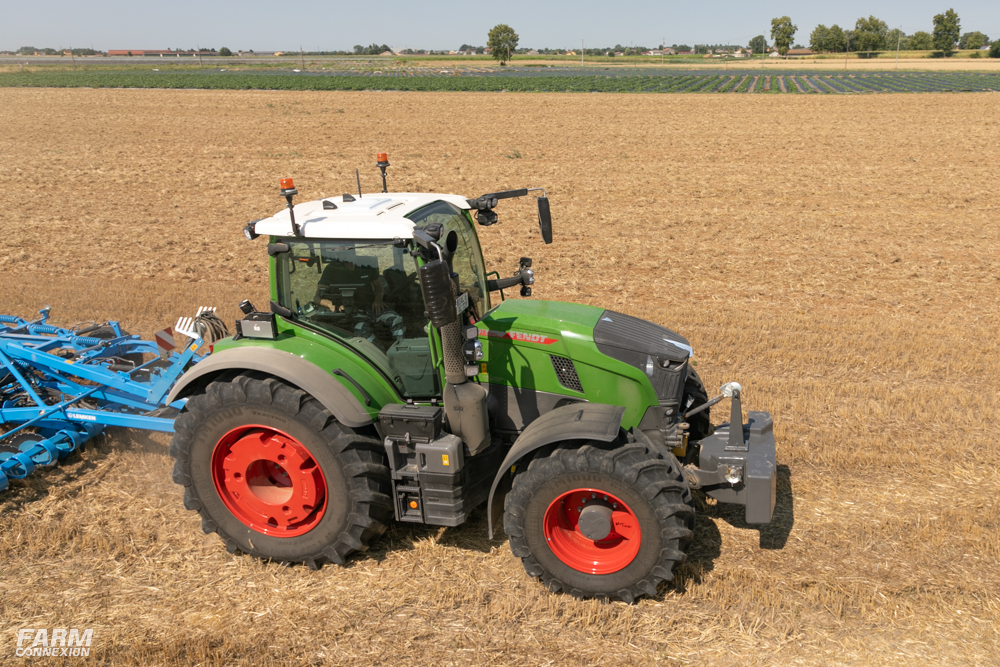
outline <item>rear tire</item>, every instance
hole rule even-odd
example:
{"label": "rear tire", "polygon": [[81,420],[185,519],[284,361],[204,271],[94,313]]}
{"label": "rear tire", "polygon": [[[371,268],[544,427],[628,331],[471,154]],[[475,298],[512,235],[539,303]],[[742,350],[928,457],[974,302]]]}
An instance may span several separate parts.
{"label": "rear tire", "polygon": [[[674,565],[683,561],[692,532],[688,526],[694,514],[693,503],[675,457],[663,458],[643,444],[627,444],[611,450],[600,449],[592,443],[578,448],[560,447],[547,456],[535,458],[523,473],[517,474],[505,502],[504,526],[514,555],[520,557],[529,576],[538,577],[552,592],[563,590],[577,597],[617,598],[630,603],[642,595],[656,596],[659,582],[672,580]],[[610,534],[593,540],[584,535],[581,508],[590,507],[603,513],[612,509]]]}
{"label": "rear tire", "polygon": [[315,569],[327,560],[341,565],[352,552],[368,550],[369,541],[384,532],[392,515],[389,472],[380,441],[356,433],[338,422],[314,397],[272,377],[242,374],[227,381],[214,380],[202,392],[191,396],[175,423],[176,432],[169,449],[176,460],[172,479],[184,487],[184,507],[200,512],[204,533],[217,533],[229,552],[241,551],[256,557],[284,562],[302,562]]}

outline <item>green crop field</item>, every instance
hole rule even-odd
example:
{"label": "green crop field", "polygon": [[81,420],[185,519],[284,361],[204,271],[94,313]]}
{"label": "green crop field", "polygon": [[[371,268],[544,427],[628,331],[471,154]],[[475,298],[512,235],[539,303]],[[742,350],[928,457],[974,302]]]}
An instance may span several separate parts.
{"label": "green crop field", "polygon": [[65,87],[324,91],[351,91],[378,90],[440,92],[505,92],[746,93],[830,94],[940,92],[977,92],[1000,91],[1000,73],[906,72],[822,73],[744,70],[696,71],[589,68],[560,68],[557,75],[543,68],[510,68],[505,70],[473,68],[443,70],[423,67],[387,68],[329,72],[276,70],[266,71],[148,71],[136,70],[34,71],[0,73],[0,87]]}

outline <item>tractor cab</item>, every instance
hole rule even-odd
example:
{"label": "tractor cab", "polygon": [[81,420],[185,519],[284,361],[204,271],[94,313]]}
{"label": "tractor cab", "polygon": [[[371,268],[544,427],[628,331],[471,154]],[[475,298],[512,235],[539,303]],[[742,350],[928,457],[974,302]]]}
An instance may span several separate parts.
{"label": "tractor cab", "polygon": [[[381,369],[404,400],[441,398],[442,378],[432,362],[431,333],[418,279],[419,260],[413,251],[412,235],[415,228],[439,228],[444,236],[454,235],[456,245],[450,260],[460,291],[466,295],[474,318],[491,308],[480,245],[464,199],[460,197],[387,193],[379,196],[340,196],[301,204],[255,224],[255,232],[273,237],[269,247],[274,301],[280,311],[288,311],[290,321],[337,340]],[[298,235],[291,234],[293,214],[297,219]]]}

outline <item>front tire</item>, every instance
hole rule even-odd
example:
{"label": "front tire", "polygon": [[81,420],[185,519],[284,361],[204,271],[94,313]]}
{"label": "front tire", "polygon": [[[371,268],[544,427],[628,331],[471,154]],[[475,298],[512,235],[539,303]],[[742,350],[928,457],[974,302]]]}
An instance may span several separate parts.
{"label": "front tire", "polygon": [[191,396],[175,424],[176,431],[169,452],[176,459],[173,480],[184,487],[184,507],[200,512],[204,532],[218,534],[230,552],[241,551],[259,558],[288,562],[302,562],[315,569],[327,560],[341,565],[352,552],[367,550],[370,540],[384,532],[392,515],[389,472],[379,440],[360,435],[337,422],[315,398],[275,378],[242,374],[227,380],[212,380],[201,393]]}
{"label": "front tire", "polygon": [[[709,398],[703,383],[696,371],[692,368],[686,381],[684,391],[685,399],[682,413],[707,402]],[[689,426],[690,440],[696,442],[710,435],[713,429],[710,420],[710,407],[688,418]]]}
{"label": "front tire", "polygon": [[684,549],[691,539],[690,522],[694,514],[690,493],[683,479],[676,457],[662,458],[642,444],[627,444],[608,451],[589,444],[576,448],[565,446],[555,449],[550,455],[533,459],[526,470],[516,476],[505,502],[504,526],[514,555],[520,557],[529,576],[538,577],[552,592],[563,590],[577,597],[617,598],[630,603],[643,594],[655,596],[659,582],[672,580],[674,565],[685,560]]}

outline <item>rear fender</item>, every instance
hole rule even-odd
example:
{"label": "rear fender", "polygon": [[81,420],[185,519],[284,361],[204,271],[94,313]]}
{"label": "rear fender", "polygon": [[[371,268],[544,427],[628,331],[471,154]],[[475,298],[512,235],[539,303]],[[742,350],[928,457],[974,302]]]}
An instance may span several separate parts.
{"label": "rear fender", "polygon": [[503,483],[508,489],[512,478],[512,468],[526,456],[540,448],[557,442],[571,440],[594,440],[610,442],[618,437],[625,407],[595,403],[581,403],[555,408],[532,422],[519,436],[502,463],[491,488],[488,503],[489,535],[492,540],[495,526],[502,520],[503,502],[495,502],[498,490]]}
{"label": "rear fender", "polygon": [[218,351],[199,362],[183,375],[171,391],[166,401],[168,405],[193,393],[224,372],[234,370],[245,370],[258,371],[273,376],[301,389],[315,398],[334,415],[339,422],[349,427],[356,428],[373,423],[374,419],[347,387],[332,375],[314,364],[298,356],[278,349],[255,346],[241,346]]}

